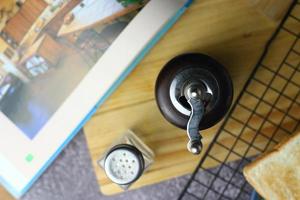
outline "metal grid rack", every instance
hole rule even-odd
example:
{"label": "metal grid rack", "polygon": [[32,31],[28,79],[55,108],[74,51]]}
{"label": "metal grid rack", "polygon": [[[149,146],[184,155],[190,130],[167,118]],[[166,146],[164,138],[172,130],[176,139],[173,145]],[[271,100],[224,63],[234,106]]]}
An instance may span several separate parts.
{"label": "metal grid rack", "polygon": [[[215,199],[250,199],[253,189],[246,181],[243,176],[243,167],[250,162],[258,155],[268,150],[272,149],[275,145],[288,136],[299,130],[300,116],[300,22],[300,5],[299,1],[295,1],[274,34],[268,43],[262,56],[244,87],[242,92],[238,97],[230,112],[191,177],[179,198],[180,200]],[[219,166],[212,169],[211,166]]]}

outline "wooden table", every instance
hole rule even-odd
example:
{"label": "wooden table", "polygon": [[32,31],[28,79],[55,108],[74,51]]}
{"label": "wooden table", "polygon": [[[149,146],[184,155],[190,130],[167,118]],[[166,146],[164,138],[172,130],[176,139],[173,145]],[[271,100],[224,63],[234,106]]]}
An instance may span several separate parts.
{"label": "wooden table", "polygon": [[[63,24],[57,35],[61,36],[88,29],[96,25],[103,24],[112,21],[117,18],[127,14],[141,7],[139,4],[135,5],[131,5],[127,7],[124,7],[119,3],[115,0],[85,0],[79,5],[74,8],[71,12],[74,16],[74,18],[70,24]],[[84,3],[84,8],[80,6]]]}
{"label": "wooden table", "polygon": [[[99,158],[110,145],[127,129],[133,129],[141,139],[153,149],[156,155],[155,162],[148,172],[130,188],[134,189],[190,173],[194,170],[201,157],[191,155],[186,149],[187,137],[184,130],[179,129],[169,124],[160,113],[155,102],[154,93],[155,81],[160,70],[170,59],[177,55],[188,52],[200,52],[208,54],[214,57],[226,66],[233,80],[235,94],[236,98],[261,54],[267,41],[274,31],[283,15],[286,11],[291,1],[271,0],[250,0],[246,1],[224,0],[200,0],[195,2],[180,20],[154,48],[116,91],[97,112],[84,128],[93,164],[101,192],[109,196],[123,191],[120,188],[107,179],[104,172],[96,163]],[[214,127],[203,132],[204,140],[204,151],[209,144],[219,127],[220,123]]]}

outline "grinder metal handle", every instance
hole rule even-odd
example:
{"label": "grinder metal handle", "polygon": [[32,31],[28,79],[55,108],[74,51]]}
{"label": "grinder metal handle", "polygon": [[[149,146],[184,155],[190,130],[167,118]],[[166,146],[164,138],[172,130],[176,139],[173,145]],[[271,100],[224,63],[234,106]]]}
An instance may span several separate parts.
{"label": "grinder metal handle", "polygon": [[187,134],[189,138],[189,141],[187,145],[187,149],[192,153],[196,155],[201,153],[202,147],[203,146],[201,141],[202,137],[199,131],[199,125],[202,119],[205,112],[205,108],[203,99],[200,97],[206,96],[206,93],[203,92],[203,90],[199,90],[199,88],[195,87],[189,87],[187,90],[186,95],[187,101],[189,104],[191,108],[191,113],[187,126]]}
{"label": "grinder metal handle", "polygon": [[188,122],[187,129],[187,134],[189,138],[189,141],[187,145],[188,150],[192,153],[198,155],[196,154],[200,154],[202,149],[202,143],[201,141],[202,137],[199,131],[199,125],[201,121],[204,114],[204,106],[202,100],[192,98],[188,100],[188,102],[192,108],[191,113],[191,115]]}

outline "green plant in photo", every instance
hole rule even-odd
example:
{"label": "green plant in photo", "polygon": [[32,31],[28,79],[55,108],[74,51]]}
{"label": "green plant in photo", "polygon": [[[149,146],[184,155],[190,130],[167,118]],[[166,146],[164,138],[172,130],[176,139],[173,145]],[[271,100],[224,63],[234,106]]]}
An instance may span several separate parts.
{"label": "green plant in photo", "polygon": [[126,7],[133,4],[143,4],[144,0],[116,0],[123,5],[125,7]]}

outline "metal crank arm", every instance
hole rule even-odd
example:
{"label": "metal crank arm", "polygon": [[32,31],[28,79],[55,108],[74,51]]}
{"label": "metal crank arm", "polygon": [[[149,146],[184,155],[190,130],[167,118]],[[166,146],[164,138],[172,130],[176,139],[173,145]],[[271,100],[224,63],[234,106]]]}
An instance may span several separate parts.
{"label": "metal crank arm", "polygon": [[199,125],[203,117],[205,110],[204,104],[202,100],[196,96],[198,95],[194,93],[190,93],[192,94],[189,96],[188,103],[190,104],[191,108],[191,113],[187,126],[187,134],[189,138],[189,141],[187,145],[187,149],[192,153],[196,155],[201,153],[202,147],[202,143],[201,141],[202,137],[199,131]]}

